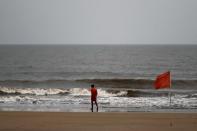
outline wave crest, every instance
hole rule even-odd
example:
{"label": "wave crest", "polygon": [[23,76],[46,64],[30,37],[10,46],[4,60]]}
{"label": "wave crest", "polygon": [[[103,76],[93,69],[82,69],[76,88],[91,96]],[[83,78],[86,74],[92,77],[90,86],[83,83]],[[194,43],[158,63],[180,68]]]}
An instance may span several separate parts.
{"label": "wave crest", "polygon": [[[90,90],[85,88],[77,88],[65,89],[51,88],[47,89],[37,88],[13,88],[1,87],[0,90],[0,95],[40,95],[38,96],[45,95],[64,95],[81,96],[90,96]],[[127,91],[112,91],[108,90],[98,89],[98,95],[104,97],[115,96],[119,96],[126,95],[127,93]]]}
{"label": "wave crest", "polygon": [[20,95],[18,94],[23,95],[50,95],[61,94],[65,94],[69,92],[66,90],[60,89],[54,88],[56,89],[49,88],[49,89],[33,88],[11,88],[4,87],[0,88],[0,94],[3,95]]}

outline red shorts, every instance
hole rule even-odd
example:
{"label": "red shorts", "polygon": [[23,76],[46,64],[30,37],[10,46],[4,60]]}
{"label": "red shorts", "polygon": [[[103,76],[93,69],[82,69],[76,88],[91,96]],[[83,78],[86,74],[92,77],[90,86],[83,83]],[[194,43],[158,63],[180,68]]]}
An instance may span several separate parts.
{"label": "red shorts", "polygon": [[92,95],[91,100],[92,101],[96,101],[97,100],[95,96],[94,98]]}

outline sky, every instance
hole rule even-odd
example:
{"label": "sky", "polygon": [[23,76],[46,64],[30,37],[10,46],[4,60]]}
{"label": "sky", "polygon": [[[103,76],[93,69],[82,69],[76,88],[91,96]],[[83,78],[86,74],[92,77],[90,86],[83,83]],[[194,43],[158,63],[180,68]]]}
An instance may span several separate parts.
{"label": "sky", "polygon": [[197,44],[197,0],[0,0],[0,44]]}

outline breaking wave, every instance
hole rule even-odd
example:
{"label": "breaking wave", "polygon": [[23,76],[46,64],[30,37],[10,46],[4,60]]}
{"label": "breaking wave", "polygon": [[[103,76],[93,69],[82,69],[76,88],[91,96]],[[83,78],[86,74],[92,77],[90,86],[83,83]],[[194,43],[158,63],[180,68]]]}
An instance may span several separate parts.
{"label": "breaking wave", "polygon": [[0,90],[0,95],[52,95],[61,94],[65,94],[69,92],[67,90],[59,89],[55,89],[49,88],[49,89],[33,88],[13,88],[1,87]]}
{"label": "breaking wave", "polygon": [[[54,88],[45,89],[39,88],[14,88],[0,87],[0,95],[35,95],[39,96],[46,95],[65,95],[82,96],[90,96],[90,91],[89,89],[81,88],[62,89]],[[127,94],[127,91],[111,91],[100,89],[98,89],[98,92],[99,96],[105,97],[112,96],[122,96]]]}
{"label": "breaking wave", "polygon": [[[68,80],[57,79],[45,80],[0,80],[0,86],[12,84],[13,85],[21,84],[26,85],[34,85],[39,84],[50,85],[55,84],[64,85],[67,83],[88,83],[86,84],[94,83],[101,87],[114,88],[121,88],[140,89],[148,89],[153,88],[153,86],[154,80],[148,79],[117,79],[113,78],[115,79],[86,79]],[[196,88],[197,82],[197,80],[173,80],[172,83],[173,88],[186,89],[192,89]]]}
{"label": "breaking wave", "polygon": [[[90,96],[90,90],[86,88],[71,88],[67,89],[51,88],[16,88],[0,87],[0,96],[10,95],[14,96],[21,95],[26,96],[30,95],[41,96],[58,95],[63,96],[61,95],[80,96]],[[135,89],[122,89],[124,90],[118,89],[104,89],[98,88],[98,96],[101,97],[159,97],[164,96],[164,97],[169,95],[169,91],[167,90],[160,90],[162,91],[154,90]],[[197,96],[196,92],[192,91],[192,90],[188,92],[180,91],[177,90],[173,91],[171,89],[171,94],[174,95],[179,95],[187,97],[197,97]]]}

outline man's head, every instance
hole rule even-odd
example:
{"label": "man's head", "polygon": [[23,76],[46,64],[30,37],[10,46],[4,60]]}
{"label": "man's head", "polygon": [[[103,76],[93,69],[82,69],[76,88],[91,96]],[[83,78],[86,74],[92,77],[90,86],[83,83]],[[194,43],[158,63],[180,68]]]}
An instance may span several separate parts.
{"label": "man's head", "polygon": [[91,88],[94,88],[94,84],[93,85],[92,83]]}

